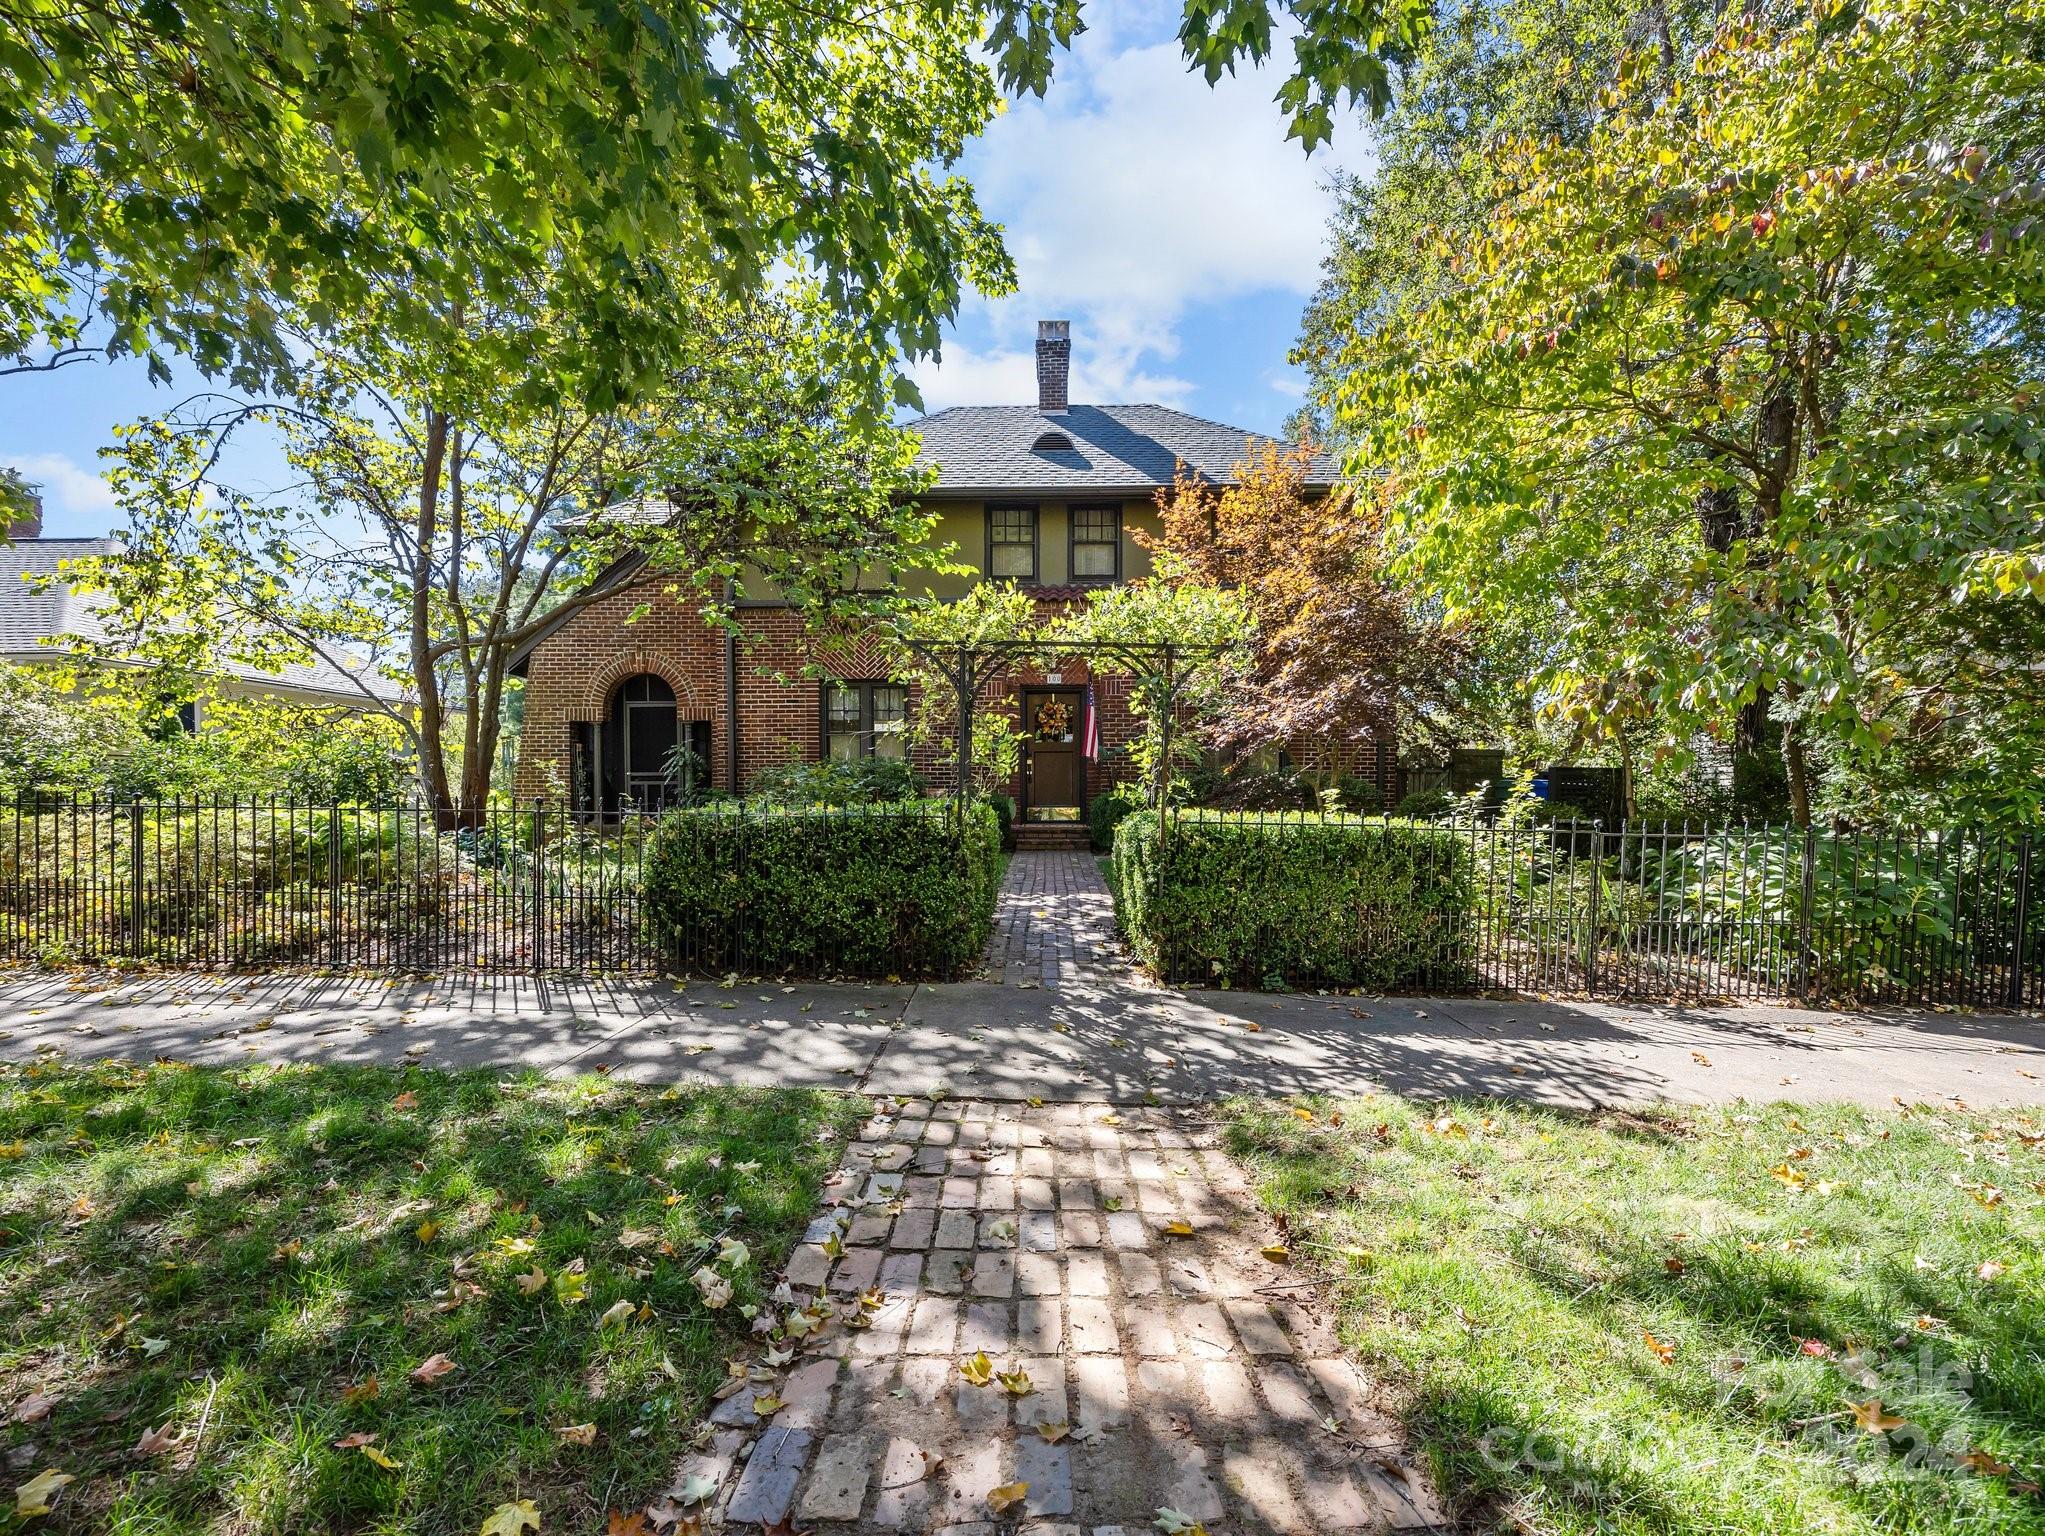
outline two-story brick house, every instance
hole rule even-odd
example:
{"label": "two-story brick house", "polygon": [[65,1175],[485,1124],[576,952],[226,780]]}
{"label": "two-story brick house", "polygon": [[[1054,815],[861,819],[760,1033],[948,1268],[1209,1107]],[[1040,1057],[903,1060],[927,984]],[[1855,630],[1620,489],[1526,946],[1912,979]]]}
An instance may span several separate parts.
{"label": "two-story brick house", "polygon": [[[705,620],[698,608],[661,597],[647,613],[644,587],[588,604],[530,643],[513,669],[527,680],[517,788],[521,795],[567,794],[584,811],[658,794],[673,747],[689,746],[716,788],[742,787],[760,769],[791,759],[909,754],[901,731],[912,704],[909,689],[871,659],[833,657],[833,679],[798,679],[811,655],[801,615],[783,603],[738,599],[739,635]],[[1067,401],[1071,338],[1066,321],[1039,324],[1036,406],[958,406],[913,422],[934,481],[927,495],[938,546],[952,545],[974,576],[931,579],[939,595],[955,595],[977,579],[1013,580],[1049,609],[1084,602],[1089,590],[1147,577],[1151,561],[1136,532],[1157,532],[1156,493],[1172,486],[1177,465],[1218,486],[1266,440],[1257,435],[1155,404],[1087,405]],[[989,682],[977,707],[1019,712],[1027,745],[1011,791],[1026,822],[1076,821],[1090,796],[1130,772],[1121,749],[1134,733],[1126,676],[1092,677],[1077,656],[1054,671],[1017,668]],[[1320,462],[1315,477],[1325,487],[1333,466]],[[608,577],[625,588],[629,566]]]}

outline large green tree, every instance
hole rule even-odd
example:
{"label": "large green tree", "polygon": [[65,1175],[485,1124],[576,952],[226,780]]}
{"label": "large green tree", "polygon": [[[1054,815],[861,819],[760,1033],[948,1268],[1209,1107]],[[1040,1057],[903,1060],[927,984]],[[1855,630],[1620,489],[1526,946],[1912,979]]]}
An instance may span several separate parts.
{"label": "large green tree", "polygon": [[[553,309],[578,316],[567,348],[527,371],[529,389],[573,391],[594,408],[657,378],[689,349],[673,260],[735,293],[751,291],[789,257],[813,267],[876,370],[898,351],[930,352],[966,281],[1002,282],[1007,261],[965,184],[943,172],[998,107],[998,88],[1044,90],[1055,50],[1082,28],[1079,0],[798,0],[572,5],[545,0],[95,0],[0,0],[0,371],[48,367],[97,352],[184,353],[254,390],[290,371],[292,326],[319,329],[373,308],[410,334],[460,334],[458,307],[544,281]],[[1281,97],[1307,145],[1327,136],[1340,103],[1385,101],[1390,67],[1425,23],[1423,0],[1187,0],[1181,36],[1189,59],[1209,77],[1270,53],[1282,17],[1297,31]]]}
{"label": "large green tree", "polygon": [[1509,92],[1494,134],[1434,160],[1433,212],[1395,249],[1377,231],[1366,280],[1342,284],[1311,332],[1334,419],[1355,455],[1390,476],[1409,571],[1475,623],[1538,632],[1528,683],[1551,711],[1593,732],[1645,734],[1666,751],[1730,730],[1760,702],[1779,726],[1793,812],[1809,819],[1825,764],[1865,787],[1909,752],[1942,775],[1922,804],[1943,814],[2036,816],[2045,737],[2034,664],[2045,639],[2045,439],[2039,434],[2041,251],[2045,10],[1967,0],[1895,0],[1729,17],[1692,53],[1656,25],[1622,28],[1609,83],[1585,98],[1553,55]]}
{"label": "large green tree", "polygon": [[[450,823],[475,814],[487,800],[514,656],[543,627],[604,596],[723,609],[732,582],[767,582],[821,624],[849,620],[873,601],[856,579],[877,561],[900,561],[928,535],[909,438],[883,422],[827,301],[813,286],[786,286],[773,295],[731,302],[705,287],[688,296],[692,349],[632,405],[596,413],[569,401],[537,401],[480,362],[513,347],[544,355],[568,322],[542,309],[472,315],[454,346],[398,344],[368,317],[348,329],[345,346],[301,337],[296,390],[282,401],[251,404],[209,395],[126,433],[111,476],[131,519],[124,550],[73,570],[119,616],[106,648],[180,672],[203,671],[223,655],[263,666],[312,655],[347,666],[366,656],[404,691],[401,703],[363,702],[396,717],[411,738],[425,798]],[[297,482],[281,492],[254,489],[220,472],[230,438],[253,427],[279,433]],[[603,588],[594,579],[625,560]]]}
{"label": "large green tree", "polygon": [[460,308],[546,285],[550,308],[577,320],[553,357],[521,360],[529,390],[573,392],[599,408],[686,356],[688,303],[675,274],[751,291],[778,262],[797,255],[824,271],[841,314],[864,331],[872,356],[930,348],[965,279],[1004,271],[998,241],[963,183],[943,172],[997,106],[992,72],[975,57],[977,15],[942,3],[885,8],[743,0],[737,5],[564,5],[535,0],[357,5],[341,0],[0,0],[0,357],[33,369],[103,349],[159,357],[172,348],[253,391],[290,372],[291,337],[374,311],[401,335],[461,335]]}

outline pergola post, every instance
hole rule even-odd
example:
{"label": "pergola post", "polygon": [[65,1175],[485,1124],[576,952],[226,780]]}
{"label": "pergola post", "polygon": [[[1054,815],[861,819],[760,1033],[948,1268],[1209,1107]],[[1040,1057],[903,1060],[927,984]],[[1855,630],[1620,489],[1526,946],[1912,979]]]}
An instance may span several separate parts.
{"label": "pergola post", "polygon": [[1159,728],[1159,760],[1156,766],[1155,803],[1161,814],[1165,806],[1169,791],[1172,738],[1176,700],[1175,649],[1171,644],[1165,644],[1162,654],[1162,710]]}
{"label": "pergola post", "polygon": [[957,759],[955,775],[955,797],[959,827],[963,829],[971,797],[971,786],[975,673],[973,654],[969,646],[962,644],[958,647],[954,685],[957,698]]}
{"label": "pergola post", "polygon": [[1167,642],[1162,648],[1162,713],[1159,725],[1159,759],[1156,765],[1155,802],[1158,820],[1158,855],[1155,868],[1157,888],[1152,893],[1154,902],[1161,892],[1170,833],[1169,791],[1176,695],[1175,647]]}

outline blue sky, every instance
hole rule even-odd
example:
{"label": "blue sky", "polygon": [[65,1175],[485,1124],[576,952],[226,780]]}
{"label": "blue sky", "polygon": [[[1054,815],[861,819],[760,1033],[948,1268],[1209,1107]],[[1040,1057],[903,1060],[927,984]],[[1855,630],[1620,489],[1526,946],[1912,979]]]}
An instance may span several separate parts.
{"label": "blue sky", "polygon": [[[928,405],[1033,402],[1035,321],[1059,317],[1073,322],[1072,398],[1077,402],[1162,401],[1253,430],[1274,431],[1300,398],[1301,379],[1285,364],[1304,302],[1318,278],[1335,171],[1369,166],[1366,131],[1352,123],[1310,160],[1290,141],[1272,97],[1279,76],[1270,69],[1225,80],[1213,89],[1187,71],[1173,35],[1180,6],[1144,0],[1093,0],[1085,10],[1089,29],[1063,57],[1047,96],[1013,101],[964,159],[985,211],[1003,224],[1020,279],[1017,293],[996,302],[969,296],[938,360],[912,368]],[[46,534],[102,534],[123,521],[96,469],[115,425],[170,406],[205,383],[181,376],[170,389],[151,388],[138,364],[86,363],[49,375],[0,378],[0,459],[44,485]]]}

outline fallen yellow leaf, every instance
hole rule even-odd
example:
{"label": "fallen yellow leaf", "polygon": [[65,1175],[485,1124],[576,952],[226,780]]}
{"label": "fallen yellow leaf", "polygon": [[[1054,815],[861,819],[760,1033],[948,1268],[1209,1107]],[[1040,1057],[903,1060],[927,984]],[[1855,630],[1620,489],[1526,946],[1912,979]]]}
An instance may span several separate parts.
{"label": "fallen yellow leaf", "polygon": [[478,1536],[518,1536],[527,1529],[538,1531],[541,1525],[539,1512],[535,1503],[530,1500],[521,1499],[500,1504],[484,1522]]}
{"label": "fallen yellow leaf", "polygon": [[1906,1420],[1900,1417],[1885,1414],[1879,1398],[1871,1398],[1864,1403],[1856,1403],[1849,1401],[1848,1405],[1859,1427],[1869,1434],[1885,1433],[1906,1424]]}
{"label": "fallen yellow leaf", "polygon": [[24,1519],[49,1513],[55,1496],[67,1485],[76,1480],[74,1475],[47,1468],[31,1480],[16,1487],[16,1515]]}
{"label": "fallen yellow leaf", "polygon": [[597,1426],[592,1422],[555,1427],[554,1433],[565,1443],[581,1446],[591,1446],[597,1437]]}
{"label": "fallen yellow leaf", "polygon": [[963,1378],[970,1384],[977,1386],[985,1386],[992,1381],[994,1372],[992,1362],[983,1350],[960,1364],[960,1371]]}
{"label": "fallen yellow leaf", "polygon": [[1003,1512],[1026,1498],[1029,1487],[1028,1482],[1015,1482],[998,1486],[991,1490],[987,1497],[988,1504],[997,1513]]}

